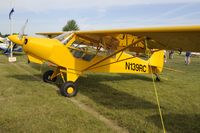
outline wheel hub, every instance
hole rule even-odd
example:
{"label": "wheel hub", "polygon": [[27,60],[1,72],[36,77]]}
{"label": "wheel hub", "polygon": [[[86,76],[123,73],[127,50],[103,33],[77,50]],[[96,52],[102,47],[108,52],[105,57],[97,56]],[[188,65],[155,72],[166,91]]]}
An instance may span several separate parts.
{"label": "wheel hub", "polygon": [[72,94],[74,92],[74,88],[73,87],[69,87],[67,90],[68,95],[69,94]]}

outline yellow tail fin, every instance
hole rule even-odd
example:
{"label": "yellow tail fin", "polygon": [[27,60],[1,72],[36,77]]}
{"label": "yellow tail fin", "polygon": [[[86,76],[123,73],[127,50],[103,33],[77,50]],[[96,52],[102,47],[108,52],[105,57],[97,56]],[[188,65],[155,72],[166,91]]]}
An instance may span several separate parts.
{"label": "yellow tail fin", "polygon": [[158,50],[154,52],[149,59],[149,65],[155,67],[157,72],[158,73],[162,72],[164,63],[164,50]]}

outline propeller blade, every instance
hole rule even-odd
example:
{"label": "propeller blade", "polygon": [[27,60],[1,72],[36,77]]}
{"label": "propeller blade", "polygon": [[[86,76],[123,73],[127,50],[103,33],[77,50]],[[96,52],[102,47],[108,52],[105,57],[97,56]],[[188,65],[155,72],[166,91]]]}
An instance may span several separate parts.
{"label": "propeller blade", "polygon": [[19,36],[18,36],[20,40],[21,40],[24,34],[24,32],[28,22],[28,19],[27,19],[20,32],[19,31]]}

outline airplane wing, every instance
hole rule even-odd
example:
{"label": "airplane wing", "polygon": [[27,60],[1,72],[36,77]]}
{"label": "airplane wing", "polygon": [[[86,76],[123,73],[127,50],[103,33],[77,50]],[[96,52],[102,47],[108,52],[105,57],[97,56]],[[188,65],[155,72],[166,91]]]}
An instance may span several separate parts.
{"label": "airplane wing", "polygon": [[[73,33],[79,37],[94,43],[94,44],[91,43],[87,45],[97,46],[97,45],[101,44],[103,44],[105,49],[116,49],[120,47],[124,47],[131,44],[135,39],[138,39],[142,37],[146,37],[147,38],[147,42],[148,48],[153,49],[178,50],[187,51],[200,52],[200,26],[175,26],[173,27],[166,27],[144,28],[132,28],[126,29],[110,30],[88,31],[74,31]],[[143,50],[145,46],[144,42],[139,43],[141,46],[139,50],[135,47],[130,48],[127,50],[132,51],[141,51]],[[37,33],[41,35],[52,36],[63,34],[62,33],[64,32],[56,32],[54,33]]]}
{"label": "airplane wing", "polygon": [[[183,51],[188,51],[199,52],[200,50],[200,26],[181,26],[177,27],[167,27],[147,28],[136,28],[128,29],[112,30],[92,31],[76,31],[75,34],[86,39],[89,39],[95,41],[101,42],[105,41],[107,46],[108,45],[112,44],[112,47],[124,46],[128,45],[125,43],[130,43],[136,38],[147,37],[149,41],[148,42],[148,47],[154,49],[161,49],[172,50],[172,49],[176,50],[180,49]],[[135,51],[133,50],[129,49],[131,50],[129,51]]]}

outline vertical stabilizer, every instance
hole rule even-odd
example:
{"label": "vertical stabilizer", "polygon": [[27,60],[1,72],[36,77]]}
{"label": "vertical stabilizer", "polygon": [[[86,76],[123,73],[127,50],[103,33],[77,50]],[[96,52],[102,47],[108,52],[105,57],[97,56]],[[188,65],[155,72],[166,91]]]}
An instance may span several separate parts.
{"label": "vertical stabilizer", "polygon": [[156,72],[158,73],[162,72],[164,63],[164,50],[157,50],[159,51],[155,51],[151,56],[149,60],[149,65],[155,67],[156,68]]}

